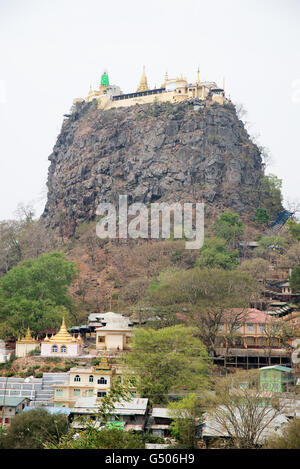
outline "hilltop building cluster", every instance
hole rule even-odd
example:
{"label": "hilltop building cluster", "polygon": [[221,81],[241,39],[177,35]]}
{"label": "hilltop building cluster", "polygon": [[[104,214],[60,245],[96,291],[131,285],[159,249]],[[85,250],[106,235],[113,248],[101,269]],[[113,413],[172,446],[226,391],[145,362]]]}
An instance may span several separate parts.
{"label": "hilltop building cluster", "polygon": [[175,78],[170,78],[166,72],[163,82],[159,88],[149,88],[148,82],[144,66],[140,82],[135,92],[127,93],[123,93],[119,86],[110,84],[108,73],[105,71],[101,76],[99,88],[94,91],[91,86],[88,95],[85,99],[75,99],[74,103],[81,101],[89,102],[96,100],[99,108],[105,110],[113,108],[132,106],[136,104],[150,104],[155,102],[160,103],[164,102],[179,103],[183,101],[195,99],[204,100],[209,99],[222,105],[226,102],[224,86],[221,88],[214,82],[201,81],[199,69],[198,68],[196,82],[190,83],[187,79],[181,75]]}

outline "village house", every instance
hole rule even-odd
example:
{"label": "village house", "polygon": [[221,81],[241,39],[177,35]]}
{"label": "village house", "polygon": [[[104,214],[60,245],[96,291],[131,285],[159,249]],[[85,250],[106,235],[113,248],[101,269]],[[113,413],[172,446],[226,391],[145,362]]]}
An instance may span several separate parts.
{"label": "village house", "polygon": [[[279,320],[264,312],[254,308],[241,309],[233,308],[226,314],[224,314],[224,318],[219,327],[217,341],[217,353],[222,356],[227,355],[228,364],[230,360],[236,364],[247,368],[256,367],[260,368],[261,365],[276,364],[290,364],[290,354],[287,349],[282,346],[280,339],[276,333],[276,324]],[[237,314],[241,314],[237,324],[233,327],[233,319]]]}
{"label": "village house", "polygon": [[260,388],[261,390],[277,392],[286,392],[290,390],[290,388],[294,386],[296,380],[291,368],[283,366],[277,365],[260,368],[259,373],[260,371]]}
{"label": "village house", "polygon": [[170,411],[165,407],[153,407],[147,423],[147,430],[153,435],[159,437],[165,438],[170,437],[170,426],[173,420]]}
{"label": "village house", "polygon": [[24,408],[28,405],[29,399],[24,397],[2,396],[0,396],[0,425],[3,427],[7,427],[10,425],[11,421],[14,417],[22,412]]}
{"label": "village house", "polygon": [[[114,409],[110,412],[109,425],[124,429],[126,431],[131,430],[139,432],[143,432],[146,425],[148,414],[148,398],[134,398],[129,401],[120,400],[120,401],[114,403]],[[95,397],[89,398],[79,398],[76,402],[74,407],[71,412],[70,417],[73,428],[80,429],[85,428],[86,425],[82,417],[85,417],[95,421],[96,426],[102,426],[101,422],[97,423],[97,416],[96,416],[100,402],[100,400]]]}
{"label": "village house", "polygon": [[98,321],[101,322],[99,326],[95,327],[96,335],[96,349],[103,351],[121,351],[130,349],[130,344],[132,335],[133,325],[131,322],[130,318],[124,316],[113,312],[108,312],[98,317]]}
{"label": "village house", "polygon": [[[226,313],[219,327],[219,335],[218,342],[219,346],[224,347],[226,346],[226,338],[232,329],[232,323],[237,314],[240,313],[240,318],[236,327],[234,337],[235,345],[245,347],[243,348],[264,347],[268,346],[268,333],[277,321],[277,319],[272,317],[264,312],[257,309],[251,308],[244,309],[232,308],[226,316]],[[274,337],[273,343],[273,347],[280,347],[280,339]]]}

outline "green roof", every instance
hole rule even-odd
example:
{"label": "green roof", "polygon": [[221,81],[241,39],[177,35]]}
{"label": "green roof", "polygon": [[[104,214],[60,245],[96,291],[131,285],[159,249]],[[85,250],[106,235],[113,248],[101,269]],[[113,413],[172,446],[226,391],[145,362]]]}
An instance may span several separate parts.
{"label": "green roof", "polygon": [[21,403],[26,399],[29,399],[23,396],[19,397],[4,396],[0,396],[0,406],[4,406],[15,407],[19,405]]}
{"label": "green roof", "polygon": [[105,86],[109,86],[109,78],[107,72],[104,72],[101,77],[101,82],[100,84]]}
{"label": "green roof", "polygon": [[125,426],[125,422],[121,421],[112,421],[107,423],[107,428],[110,429],[117,428],[121,429]]}

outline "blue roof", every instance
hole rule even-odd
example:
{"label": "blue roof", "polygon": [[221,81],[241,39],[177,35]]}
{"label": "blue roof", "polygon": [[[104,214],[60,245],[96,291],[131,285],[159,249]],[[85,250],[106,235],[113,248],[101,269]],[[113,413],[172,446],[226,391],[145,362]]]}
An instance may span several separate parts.
{"label": "blue roof", "polygon": [[72,409],[73,408],[69,408],[60,406],[54,407],[46,406],[43,406],[39,407],[26,407],[25,406],[24,411],[29,411],[39,409],[39,410],[41,409],[45,410],[51,414],[53,415],[58,414],[60,414],[69,415]]}
{"label": "blue roof", "polygon": [[20,404],[26,399],[29,399],[23,396],[19,397],[5,396],[0,396],[0,406],[3,406],[16,407]]}
{"label": "blue roof", "polygon": [[271,369],[280,371],[285,372],[291,372],[292,370],[292,368],[287,367],[279,365],[272,365],[274,366],[269,366],[260,368],[260,370],[266,370]]}

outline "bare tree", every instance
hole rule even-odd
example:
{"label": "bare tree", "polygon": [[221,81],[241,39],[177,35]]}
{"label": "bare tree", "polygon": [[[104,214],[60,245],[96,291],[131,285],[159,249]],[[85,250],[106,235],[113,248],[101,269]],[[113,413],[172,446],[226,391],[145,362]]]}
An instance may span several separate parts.
{"label": "bare tree", "polygon": [[278,393],[262,391],[260,388],[259,371],[253,369],[252,371],[240,372],[216,380],[214,395],[207,395],[205,405],[207,410],[206,415],[206,421],[210,427],[211,425],[215,432],[219,432],[221,436],[225,436],[229,437],[236,448],[243,449],[252,449],[257,448],[263,444],[266,433],[273,421],[284,414],[285,406],[278,397]]}

